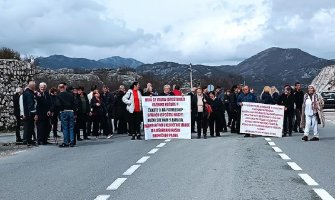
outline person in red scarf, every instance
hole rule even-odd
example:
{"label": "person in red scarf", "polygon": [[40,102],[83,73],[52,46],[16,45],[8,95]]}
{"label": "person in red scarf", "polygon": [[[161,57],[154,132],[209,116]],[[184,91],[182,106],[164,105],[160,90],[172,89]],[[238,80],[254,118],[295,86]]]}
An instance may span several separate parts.
{"label": "person in red scarf", "polygon": [[129,123],[130,129],[129,131],[132,137],[131,140],[135,140],[136,137],[139,140],[141,140],[140,123],[141,125],[141,117],[142,111],[141,113],[142,107],[141,101],[142,97],[141,92],[140,93],[139,88],[140,86],[138,82],[133,82],[133,83],[130,88],[124,96],[123,95],[122,101],[127,105],[127,109],[130,114],[129,117]]}

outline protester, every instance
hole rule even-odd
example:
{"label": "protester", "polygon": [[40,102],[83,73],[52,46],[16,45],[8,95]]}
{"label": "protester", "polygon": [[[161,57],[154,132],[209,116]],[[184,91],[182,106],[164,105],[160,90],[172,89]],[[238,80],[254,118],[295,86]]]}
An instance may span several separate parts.
{"label": "protester", "polygon": [[104,117],[104,120],[106,124],[106,129],[108,137],[109,138],[111,138],[113,135],[113,125],[112,120],[113,116],[112,115],[114,107],[115,102],[114,97],[114,95],[110,92],[108,87],[107,86],[103,86],[103,91],[100,95],[105,106],[107,114],[108,115]]}
{"label": "protester", "polygon": [[231,92],[229,96],[229,107],[231,114],[232,119],[231,124],[231,133],[238,133],[237,124],[239,116],[239,108],[237,104],[237,99],[240,91],[239,90],[237,85],[233,85],[235,86],[232,86]]}
{"label": "protester", "polygon": [[293,123],[294,111],[294,97],[292,92],[292,88],[288,85],[287,84],[284,88],[284,93],[279,97],[278,104],[281,105],[285,106],[284,111],[284,124],[283,137],[286,137],[288,133],[290,137],[291,136],[292,136]]}
{"label": "protester", "polygon": [[53,87],[49,90],[49,91],[51,103],[51,124],[52,128],[51,129],[53,133],[53,137],[56,138],[61,137],[57,134],[58,128],[58,122],[59,114],[60,114],[58,109],[56,105],[57,93],[57,88]]}
{"label": "protester", "polygon": [[151,83],[148,83],[146,88],[145,89],[145,93],[144,91],[143,96],[156,96],[154,92],[153,93],[153,88]]}
{"label": "protester", "polygon": [[271,96],[275,104],[277,104],[280,96],[279,93],[278,89],[274,86],[272,86],[271,89]]}
{"label": "protester", "polygon": [[225,94],[219,85],[218,87],[217,85],[216,94],[217,98],[221,105],[219,106],[223,109],[221,111],[217,113],[217,117],[220,118],[219,120],[221,124],[220,127],[220,131],[225,132],[227,132],[227,123],[225,115],[225,112],[226,108],[225,103],[226,99]]}
{"label": "protester", "polygon": [[74,125],[75,113],[77,109],[76,101],[74,96],[73,93],[68,92],[66,83],[59,83],[58,88],[60,93],[57,95],[56,104],[57,109],[59,109],[60,113],[61,124],[63,133],[64,140],[62,144],[58,146],[60,147],[69,147],[67,146],[73,147],[75,146]]}
{"label": "protester", "polygon": [[265,86],[261,94],[260,99],[260,103],[269,104],[275,104],[275,102],[270,93],[271,92],[271,88],[269,86]]}
{"label": "protester", "polygon": [[174,96],[182,96],[183,95],[180,89],[180,86],[179,85],[175,85],[173,92]]}
{"label": "protester", "polygon": [[196,118],[197,126],[197,131],[198,137],[196,138],[200,139],[201,137],[201,133],[203,130],[203,135],[204,139],[207,139],[207,129],[208,123],[209,113],[207,112],[206,105],[208,102],[208,100],[204,94],[202,89],[200,86],[197,90],[196,96],[193,97],[191,105],[192,112],[196,113],[195,118]]}
{"label": "protester", "polygon": [[[77,114],[75,130],[75,134],[77,138],[78,141],[85,140],[89,140],[88,136],[87,135],[87,130],[86,123],[87,123],[90,111],[90,106],[88,98],[85,92],[84,91],[84,87],[80,86],[76,89],[78,90],[78,95],[76,96],[77,100],[76,99],[78,109]],[[84,130],[83,131],[83,140],[80,136],[80,129]]]}
{"label": "protester", "polygon": [[[87,128],[87,135],[90,136],[92,132],[92,116],[90,116],[88,117]],[[93,91],[97,89],[97,87],[95,84],[93,87],[92,85],[90,92],[87,96],[89,101],[90,104],[93,97]]]}
{"label": "protester", "polygon": [[[224,106],[222,102],[219,98],[216,97],[215,92],[213,92],[213,91],[209,93],[209,97],[210,97],[208,104],[211,106],[212,112],[209,117],[210,136],[212,137],[216,136],[219,137],[220,137],[220,132],[222,129],[222,113],[224,113]],[[215,129],[215,136],[214,134],[214,127]]]}
{"label": "protester", "polygon": [[131,140],[135,140],[135,136],[138,140],[141,140],[140,124],[141,124],[141,114],[142,105],[141,101],[142,97],[141,93],[139,90],[139,83],[134,81],[130,88],[127,92],[122,98],[123,102],[128,106],[126,108],[129,113],[129,119],[130,133],[132,137]]}
{"label": "protester", "polygon": [[295,116],[295,120],[293,130],[295,132],[305,133],[304,132],[300,126],[301,123],[302,107],[304,99],[304,93],[302,90],[301,84],[298,82],[296,82],[295,85],[295,89],[293,95],[294,96],[295,108],[294,112]]}
{"label": "protester", "polygon": [[[244,102],[256,102],[256,98],[254,94],[250,92],[250,90],[248,86],[244,86],[243,89],[243,93],[240,94],[237,99],[237,104],[239,109],[239,113],[237,123],[237,130],[239,134],[240,132],[240,127],[241,113],[241,109],[243,105]],[[250,134],[245,133],[245,136],[243,137],[250,137]]]}
{"label": "protester", "polygon": [[23,143],[29,146],[32,145],[36,145],[36,143],[32,141],[32,137],[35,133],[34,134],[35,123],[33,123],[37,120],[36,113],[36,105],[35,86],[35,82],[33,81],[28,82],[28,86],[25,90],[22,95],[23,103],[23,114],[24,126]]}
{"label": "protester", "polygon": [[50,96],[46,89],[47,89],[47,87],[46,83],[42,82],[39,85],[39,90],[36,97],[37,101],[36,111],[37,123],[36,121],[37,129],[37,136],[38,144],[40,145],[44,145],[51,144],[47,142],[51,129],[51,124],[50,120],[51,114],[51,107],[52,105]]}
{"label": "protester", "polygon": [[114,113],[114,127],[118,128],[117,129],[117,133],[120,134],[128,133],[127,132],[127,112],[126,105],[123,101],[122,99],[125,94],[125,89],[124,85],[120,85],[118,90],[115,96]]}
{"label": "protester", "polygon": [[18,87],[16,90],[15,95],[14,93],[13,97],[14,115],[16,119],[16,129],[15,127],[16,133],[16,142],[19,143],[23,142],[23,141],[20,134],[21,121],[20,106],[20,97],[22,93],[22,88]]}
{"label": "protester", "polygon": [[90,104],[91,108],[91,113],[93,124],[93,130],[92,135],[98,138],[100,134],[99,132],[101,128],[102,130],[104,135],[110,138],[108,134],[108,127],[106,123],[107,109],[105,104],[100,95],[99,90],[94,90],[93,93],[93,97]]}
{"label": "protester", "polygon": [[227,127],[231,128],[232,116],[232,112],[230,106],[230,94],[231,92],[228,88],[226,91],[225,89],[224,98],[224,103],[225,109],[227,112],[228,118]]}
{"label": "protester", "polygon": [[[195,124],[197,112],[193,109],[191,109],[191,133],[196,133],[195,128]],[[191,104],[192,104],[192,100],[196,95],[197,87],[194,87],[190,90],[192,91],[187,94],[189,95],[191,100]]]}
{"label": "protester", "polygon": [[162,96],[174,96],[174,94],[175,93],[171,92],[171,88],[170,85],[164,85],[163,90],[163,92],[159,95]]}
{"label": "protester", "polygon": [[309,84],[308,88],[308,92],[304,95],[302,109],[302,116],[301,123],[300,127],[304,127],[304,135],[302,139],[304,141],[308,141],[309,131],[310,133],[310,127],[313,131],[314,135],[312,139],[309,140],[312,141],[319,141],[318,124],[321,124],[322,127],[326,126],[325,125],[325,120],[323,110],[323,102],[321,98],[316,94],[316,90],[314,86]]}

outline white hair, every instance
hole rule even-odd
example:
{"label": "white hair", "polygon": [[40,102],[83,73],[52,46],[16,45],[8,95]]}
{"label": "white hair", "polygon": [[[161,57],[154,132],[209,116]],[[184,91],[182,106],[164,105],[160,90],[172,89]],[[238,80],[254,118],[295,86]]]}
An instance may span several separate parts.
{"label": "white hair", "polygon": [[46,88],[47,88],[47,84],[45,82],[41,82],[39,85],[39,87],[44,86]]}
{"label": "white hair", "polygon": [[15,92],[17,93],[21,93],[22,92],[22,88],[21,87],[17,87],[19,88],[16,88]]}

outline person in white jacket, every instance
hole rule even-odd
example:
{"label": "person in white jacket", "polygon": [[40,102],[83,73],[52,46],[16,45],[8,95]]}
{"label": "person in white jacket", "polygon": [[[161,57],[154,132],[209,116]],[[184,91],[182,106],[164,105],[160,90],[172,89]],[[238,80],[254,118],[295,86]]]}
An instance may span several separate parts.
{"label": "person in white jacket", "polygon": [[132,137],[131,140],[135,140],[135,136],[138,140],[141,140],[141,134],[140,130],[142,105],[141,101],[142,97],[141,93],[139,89],[140,86],[138,82],[133,82],[133,83],[130,88],[127,92],[122,98],[122,100],[127,106],[126,108],[129,113],[129,126],[130,130],[129,131]]}

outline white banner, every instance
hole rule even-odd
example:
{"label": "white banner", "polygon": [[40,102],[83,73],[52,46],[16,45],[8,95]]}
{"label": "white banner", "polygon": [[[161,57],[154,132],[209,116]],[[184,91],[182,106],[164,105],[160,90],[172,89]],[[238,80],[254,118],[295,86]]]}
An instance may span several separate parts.
{"label": "white banner", "polygon": [[186,139],[191,139],[191,101],[190,96],[154,96],[152,97],[142,97],[143,113],[145,140],[156,139],[165,139],[169,138]]}
{"label": "white banner", "polygon": [[267,136],[282,137],[283,124],[284,112],[284,106],[274,105],[255,103],[250,103],[244,102],[241,111],[241,120],[240,133],[247,133],[257,135]]}

